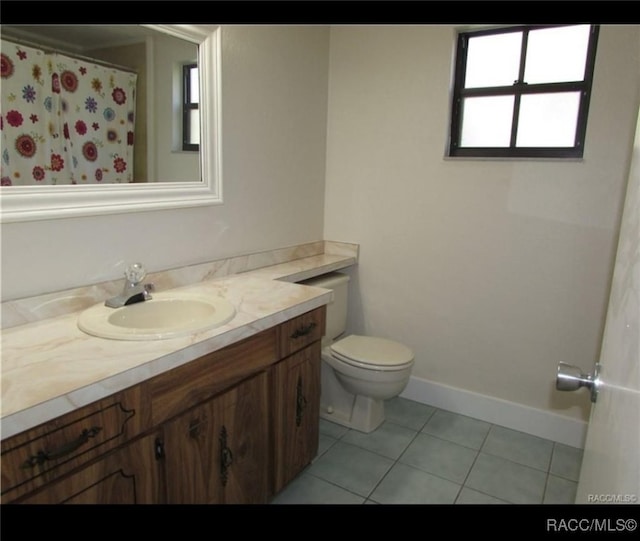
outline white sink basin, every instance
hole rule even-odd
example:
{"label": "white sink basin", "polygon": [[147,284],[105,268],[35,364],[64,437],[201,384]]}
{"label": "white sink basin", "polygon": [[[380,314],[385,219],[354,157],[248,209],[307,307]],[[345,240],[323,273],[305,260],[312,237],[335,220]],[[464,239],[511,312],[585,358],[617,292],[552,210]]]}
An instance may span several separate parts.
{"label": "white sink basin", "polygon": [[210,298],[196,295],[166,292],[167,293],[154,293],[151,300],[113,309],[102,304],[93,306],[81,313],[78,319],[78,327],[85,333],[99,337],[120,340],[151,340],[172,338],[214,328],[226,324],[235,316],[235,308],[228,300],[218,297]]}

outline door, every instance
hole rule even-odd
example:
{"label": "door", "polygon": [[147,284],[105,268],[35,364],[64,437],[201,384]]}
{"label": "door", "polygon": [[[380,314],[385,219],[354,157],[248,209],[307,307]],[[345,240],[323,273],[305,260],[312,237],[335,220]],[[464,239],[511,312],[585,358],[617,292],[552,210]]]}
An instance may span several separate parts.
{"label": "door", "polygon": [[[583,382],[597,391],[597,399],[592,406],[575,503],[640,503],[640,117],[636,133],[616,259],[599,365]],[[558,370],[558,388],[562,387],[561,376],[562,368]]]}

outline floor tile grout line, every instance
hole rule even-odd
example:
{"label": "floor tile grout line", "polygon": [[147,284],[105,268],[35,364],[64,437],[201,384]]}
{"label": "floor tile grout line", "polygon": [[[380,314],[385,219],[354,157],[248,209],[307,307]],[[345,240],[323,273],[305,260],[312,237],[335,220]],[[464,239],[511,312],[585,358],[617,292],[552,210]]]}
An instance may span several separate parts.
{"label": "floor tile grout line", "polygon": [[[456,502],[465,487],[473,490],[477,490],[467,486],[466,484],[473,469],[480,455],[481,450],[484,445],[493,426],[493,424],[491,424],[484,437],[480,447],[476,450],[476,454],[472,463],[463,481],[458,495],[456,499]],[[490,495],[487,496],[496,497]]]}
{"label": "floor tile grout line", "polygon": [[[378,486],[394,466],[397,463],[388,457],[374,453],[383,458],[393,461],[387,470],[375,486],[364,496],[332,481],[318,474],[307,471],[308,468],[302,471],[315,478],[323,481],[343,490],[366,500],[371,500],[371,496]],[[348,445],[363,450],[371,452],[370,451],[346,442],[341,442],[345,445]],[[374,501],[375,503],[379,503]]]}
{"label": "floor tile grout line", "polygon": [[421,434],[439,439],[440,440],[455,444],[465,448],[470,449],[474,451],[480,451],[482,448],[488,436],[488,433],[484,436],[483,441],[480,445],[480,447],[471,447],[470,445],[466,445],[458,441],[454,441],[453,439],[446,438],[440,435],[435,434],[427,432],[421,430]]}
{"label": "floor tile grout line", "polygon": [[[484,495],[493,499],[499,500],[500,501],[506,504],[515,505],[519,505],[514,502],[507,500],[504,498],[495,496],[477,488],[470,487],[465,484],[464,483],[461,487],[461,491],[466,488],[467,489]],[[457,503],[457,498],[456,501]]]}
{"label": "floor tile grout line", "polygon": [[544,504],[545,497],[547,493],[547,490],[549,482],[549,472],[547,472],[545,477],[545,481],[544,486],[541,497],[541,501],[537,503]]}
{"label": "floor tile grout line", "polygon": [[415,440],[429,421],[433,416],[437,410],[435,407],[418,430],[405,426],[391,420],[385,419],[385,421],[408,430],[414,430],[415,432],[411,439],[397,458],[393,459],[393,462],[385,473],[371,490],[366,499],[374,502],[379,505],[380,503],[373,499],[372,496],[380,485],[396,465],[400,463],[400,459]]}
{"label": "floor tile grout line", "polygon": [[[364,496],[332,481],[323,477],[306,470],[297,475],[304,473],[309,476],[322,481],[357,497],[362,498],[366,501],[370,496]],[[364,501],[361,503],[365,503]]]}
{"label": "floor tile grout line", "polygon": [[549,467],[548,473],[554,477],[558,477],[562,479],[576,483],[578,482],[578,479],[568,476],[564,474],[558,473],[552,471],[553,461],[555,454],[557,445],[562,445],[568,447],[572,447],[566,445],[559,442],[553,442],[553,447]]}
{"label": "floor tile grout line", "polygon": [[552,463],[553,465],[553,460],[556,448],[557,442],[553,441],[552,442],[552,446],[547,468],[547,472],[551,474]]}
{"label": "floor tile grout line", "polygon": [[576,479],[555,473],[554,473],[550,471],[548,472],[549,476],[558,478],[563,480],[569,482],[576,484],[578,483],[578,479]]}
{"label": "floor tile grout line", "polygon": [[404,453],[411,444],[417,437],[419,433],[419,431],[414,434],[414,435],[410,442],[405,448],[398,458],[394,459],[391,465],[380,479],[375,485],[372,489],[367,496],[367,499],[371,499],[375,502],[371,497],[380,485],[390,472],[398,463],[399,459]]}

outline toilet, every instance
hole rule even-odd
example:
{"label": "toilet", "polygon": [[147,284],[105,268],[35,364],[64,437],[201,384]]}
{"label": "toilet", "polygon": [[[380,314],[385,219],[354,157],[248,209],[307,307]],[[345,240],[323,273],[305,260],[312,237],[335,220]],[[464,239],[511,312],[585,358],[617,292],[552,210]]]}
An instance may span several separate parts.
{"label": "toilet", "polygon": [[414,362],[414,353],[410,348],[398,342],[379,337],[355,335],[344,336],[346,325],[349,276],[342,273],[333,272],[299,282],[306,285],[333,290],[333,301],[327,305],[326,332],[322,340],[321,391],[320,417],[349,428],[368,433],[376,429],[384,420],[384,401],[399,395],[407,385]]}

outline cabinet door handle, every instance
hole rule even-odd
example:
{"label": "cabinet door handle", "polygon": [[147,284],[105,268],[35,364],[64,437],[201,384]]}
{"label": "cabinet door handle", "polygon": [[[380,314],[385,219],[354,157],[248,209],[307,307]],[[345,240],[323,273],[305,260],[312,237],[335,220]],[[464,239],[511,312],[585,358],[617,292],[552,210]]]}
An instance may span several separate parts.
{"label": "cabinet door handle", "polygon": [[310,323],[299,328],[294,331],[290,336],[291,339],[296,339],[310,334],[317,325],[317,322],[310,322]]}
{"label": "cabinet door handle", "polygon": [[68,443],[64,444],[59,448],[52,451],[41,451],[27,459],[22,466],[23,469],[32,468],[36,466],[41,465],[50,460],[56,460],[75,451],[94,437],[102,430],[102,427],[93,426],[92,428],[83,430],[78,438]]}
{"label": "cabinet door handle", "polygon": [[162,439],[158,438],[157,437],[154,443],[154,451],[156,460],[160,460],[165,458],[165,454],[164,443]]}
{"label": "cabinet door handle", "polygon": [[228,472],[229,468],[233,462],[233,455],[230,449],[227,444],[227,431],[225,426],[223,425],[220,435],[219,440],[221,448],[220,453],[220,465],[221,481],[223,486],[227,486],[226,485],[228,478]]}
{"label": "cabinet door handle", "polygon": [[303,393],[303,385],[302,380],[300,375],[297,382],[296,399],[296,426],[300,426],[302,422],[302,417],[307,405],[307,401]]}

